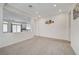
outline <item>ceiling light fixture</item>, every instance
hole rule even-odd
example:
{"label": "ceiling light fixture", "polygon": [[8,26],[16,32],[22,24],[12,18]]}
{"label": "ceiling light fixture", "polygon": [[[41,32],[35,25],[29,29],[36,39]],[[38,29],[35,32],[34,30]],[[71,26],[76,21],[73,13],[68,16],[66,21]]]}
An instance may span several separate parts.
{"label": "ceiling light fixture", "polygon": [[50,20],[49,20],[44,23],[46,24],[51,24],[55,22],[51,20]]}
{"label": "ceiling light fixture", "polygon": [[59,12],[62,12],[61,8],[60,10],[59,8]]}
{"label": "ceiling light fixture", "polygon": [[37,17],[42,17],[40,15]]}
{"label": "ceiling light fixture", "polygon": [[55,7],[56,7],[56,4],[52,5]]}
{"label": "ceiling light fixture", "polygon": [[34,13],[39,14],[38,10],[37,12]]}

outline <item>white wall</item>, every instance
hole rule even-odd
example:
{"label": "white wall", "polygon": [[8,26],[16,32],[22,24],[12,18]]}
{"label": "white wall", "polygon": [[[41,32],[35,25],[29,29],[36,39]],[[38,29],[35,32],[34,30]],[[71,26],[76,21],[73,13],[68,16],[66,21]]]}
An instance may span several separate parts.
{"label": "white wall", "polygon": [[69,32],[69,25],[68,21],[69,23],[68,14],[67,13],[63,13],[61,14],[56,16],[55,18],[56,18],[54,23],[49,25],[47,24],[45,24],[46,19],[37,19],[36,22],[36,35],[41,36],[52,38],[61,39],[70,41],[68,36]]}
{"label": "white wall", "polygon": [[76,54],[78,54],[79,56],[79,18],[78,18],[75,20],[72,19],[71,22],[71,45]]}
{"label": "white wall", "polygon": [[79,56],[79,16],[78,18],[74,20],[73,17],[73,8],[77,5],[75,4],[72,9],[71,12],[71,20],[70,24],[71,26],[71,30],[70,34],[72,35],[70,35],[71,41],[71,45],[76,54],[78,54]]}
{"label": "white wall", "polygon": [[[32,32],[28,32],[24,31],[26,32],[16,33],[3,33],[2,30],[3,17],[3,8],[0,7],[0,48],[3,47],[16,43],[22,41],[32,38],[34,36]],[[17,19],[15,16],[14,19]],[[32,22],[31,24],[33,25]],[[10,14],[9,16],[11,16]],[[20,18],[19,16],[18,18]],[[0,4],[0,6],[1,6],[1,5]],[[18,15],[18,14],[17,13],[17,15]],[[21,19],[22,19],[22,18],[21,17]]]}

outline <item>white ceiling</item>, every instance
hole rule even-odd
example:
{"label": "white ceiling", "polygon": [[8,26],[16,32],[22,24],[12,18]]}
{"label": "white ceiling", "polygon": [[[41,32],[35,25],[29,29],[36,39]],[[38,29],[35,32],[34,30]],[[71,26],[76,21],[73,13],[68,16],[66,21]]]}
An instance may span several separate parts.
{"label": "white ceiling", "polygon": [[[26,13],[27,14],[28,13],[33,16],[35,17],[52,17],[61,13],[66,12],[66,13],[72,8],[73,4],[71,3],[9,3],[11,4],[7,4],[16,8],[17,8],[17,9],[22,11]],[[31,8],[27,6],[32,5],[32,7]],[[53,6],[56,5],[56,7]],[[60,13],[59,11],[60,9]],[[39,16],[39,15],[40,15],[41,16]]]}

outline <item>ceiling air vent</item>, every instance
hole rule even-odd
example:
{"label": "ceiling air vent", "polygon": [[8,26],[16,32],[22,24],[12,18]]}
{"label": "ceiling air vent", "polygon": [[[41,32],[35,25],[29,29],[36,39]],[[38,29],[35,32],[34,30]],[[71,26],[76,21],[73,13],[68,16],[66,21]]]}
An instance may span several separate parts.
{"label": "ceiling air vent", "polygon": [[31,5],[27,6],[31,8],[33,6]]}

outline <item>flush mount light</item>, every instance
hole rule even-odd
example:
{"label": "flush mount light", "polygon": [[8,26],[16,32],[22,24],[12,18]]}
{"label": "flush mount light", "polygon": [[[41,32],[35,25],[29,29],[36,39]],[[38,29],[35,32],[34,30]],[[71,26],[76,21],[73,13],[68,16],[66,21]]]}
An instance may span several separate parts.
{"label": "flush mount light", "polygon": [[39,14],[39,12],[37,11],[34,13]]}
{"label": "flush mount light", "polygon": [[59,8],[59,12],[62,12],[61,8],[60,10]]}
{"label": "flush mount light", "polygon": [[52,5],[55,7],[56,7],[56,4]]}
{"label": "flush mount light", "polygon": [[40,15],[37,17],[42,17]]}
{"label": "flush mount light", "polygon": [[55,20],[55,17],[51,18],[54,20]]}

